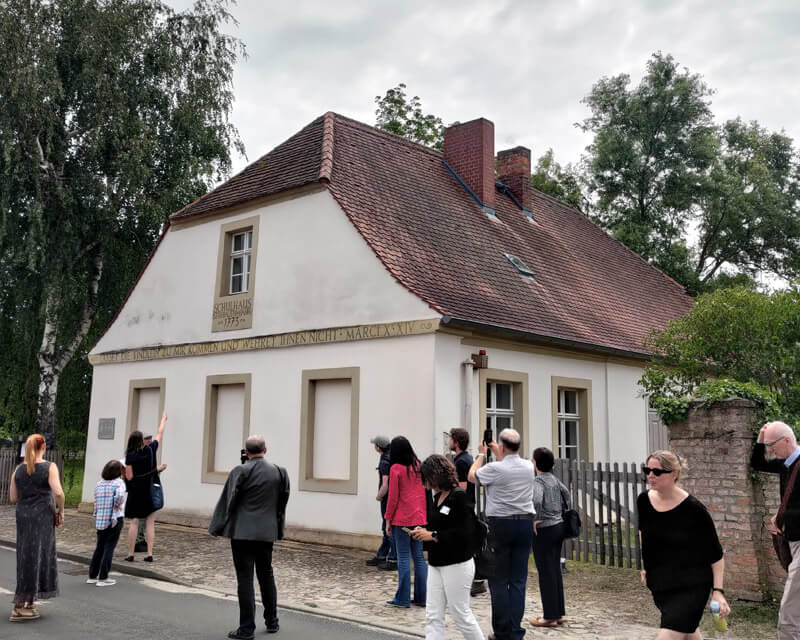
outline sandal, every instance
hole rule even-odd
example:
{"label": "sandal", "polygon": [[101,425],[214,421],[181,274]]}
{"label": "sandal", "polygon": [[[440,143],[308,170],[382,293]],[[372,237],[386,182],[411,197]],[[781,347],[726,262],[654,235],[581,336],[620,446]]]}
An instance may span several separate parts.
{"label": "sandal", "polygon": [[29,606],[17,606],[13,607],[11,617],[8,619],[13,622],[34,620],[40,618],[40,615],[33,605]]}
{"label": "sandal", "polygon": [[559,624],[557,620],[548,620],[541,618],[536,618],[534,619],[529,619],[529,624],[534,627],[546,627],[550,628],[555,627]]}

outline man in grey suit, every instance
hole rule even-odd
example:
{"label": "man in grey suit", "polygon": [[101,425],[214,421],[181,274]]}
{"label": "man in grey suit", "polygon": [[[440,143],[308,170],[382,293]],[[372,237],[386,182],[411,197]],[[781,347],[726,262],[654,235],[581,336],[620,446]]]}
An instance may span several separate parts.
{"label": "man in grey suit", "polygon": [[245,446],[247,461],[233,469],[229,474],[209,526],[210,535],[230,538],[237,581],[237,591],[240,613],[239,627],[227,635],[234,640],[249,640],[254,638],[255,616],[254,569],[260,586],[267,633],[276,633],[279,629],[277,610],[277,594],[272,565],[273,542],[282,537],[282,523],[289,492],[288,477],[285,470],[265,460],[266,446],[263,437],[255,435],[247,439]]}

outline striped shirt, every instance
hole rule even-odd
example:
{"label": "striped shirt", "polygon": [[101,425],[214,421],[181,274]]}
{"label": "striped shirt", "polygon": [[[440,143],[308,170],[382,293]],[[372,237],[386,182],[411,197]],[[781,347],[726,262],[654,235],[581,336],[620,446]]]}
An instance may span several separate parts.
{"label": "striped shirt", "polygon": [[122,518],[124,510],[126,491],[124,482],[120,477],[113,480],[100,480],[96,485],[94,492],[94,515],[96,523],[96,529],[101,530],[116,526],[118,518]]}

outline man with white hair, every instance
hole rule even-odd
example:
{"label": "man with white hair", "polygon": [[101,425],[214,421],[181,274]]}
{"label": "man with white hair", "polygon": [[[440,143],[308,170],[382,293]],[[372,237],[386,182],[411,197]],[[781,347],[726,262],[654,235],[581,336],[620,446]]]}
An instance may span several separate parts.
{"label": "man with white hair", "polygon": [[534,467],[530,461],[519,458],[520,435],[515,429],[504,429],[499,435],[499,443],[492,441],[487,446],[498,460],[484,466],[487,447],[482,441],[478,447],[478,453],[468,475],[469,481],[475,483],[476,479],[486,488],[486,511],[489,527],[489,534],[495,542],[496,556],[495,576],[489,579],[492,611],[493,640],[519,640],[526,634],[521,624],[524,613],[529,556],[533,540],[533,522],[535,513],[533,505]]}
{"label": "man with white hair", "polygon": [[778,624],[778,640],[796,640],[800,638],[800,486],[800,462],[800,450],[793,429],[783,422],[769,422],[762,426],[751,456],[751,467],[755,470],[780,474],[780,484],[781,498],[786,494],[788,484],[792,482],[785,512],[779,522],[774,515],[772,521],[773,532],[781,531],[788,540],[792,555],[781,603]]}

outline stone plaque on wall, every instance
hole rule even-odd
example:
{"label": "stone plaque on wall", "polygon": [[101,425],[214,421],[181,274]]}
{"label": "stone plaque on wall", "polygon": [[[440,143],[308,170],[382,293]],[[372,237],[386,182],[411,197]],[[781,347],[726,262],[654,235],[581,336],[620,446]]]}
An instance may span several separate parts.
{"label": "stone plaque on wall", "polygon": [[212,332],[236,330],[241,329],[247,329],[252,327],[252,312],[253,306],[252,293],[247,293],[234,296],[223,297],[216,299],[213,309],[212,326]]}
{"label": "stone plaque on wall", "polygon": [[113,440],[115,431],[115,418],[100,418],[99,421],[98,435],[98,439],[104,439]]}

